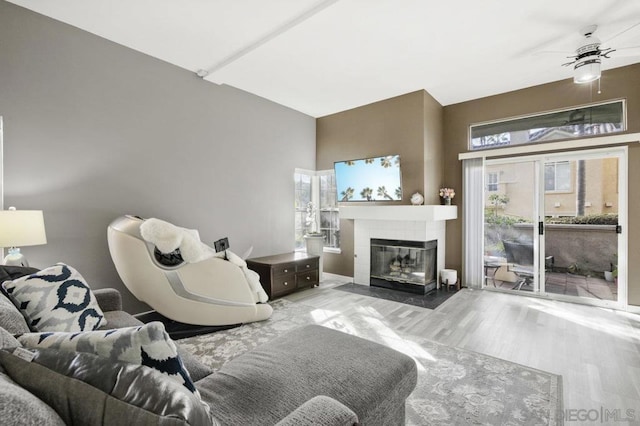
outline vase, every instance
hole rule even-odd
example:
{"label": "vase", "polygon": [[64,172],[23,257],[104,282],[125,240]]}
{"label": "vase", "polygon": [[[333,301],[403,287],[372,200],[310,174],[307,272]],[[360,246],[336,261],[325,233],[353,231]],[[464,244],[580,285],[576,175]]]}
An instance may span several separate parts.
{"label": "vase", "polygon": [[451,198],[443,197],[443,205],[451,205]]}

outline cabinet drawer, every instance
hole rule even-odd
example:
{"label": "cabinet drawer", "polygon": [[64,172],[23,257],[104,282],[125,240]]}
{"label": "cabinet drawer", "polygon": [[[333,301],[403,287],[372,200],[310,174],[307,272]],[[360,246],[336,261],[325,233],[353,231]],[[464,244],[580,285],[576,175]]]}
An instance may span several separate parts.
{"label": "cabinet drawer", "polygon": [[320,268],[319,267],[319,263],[317,258],[315,259],[309,259],[301,261],[299,261],[296,265],[296,272],[303,272],[312,270]]}
{"label": "cabinet drawer", "polygon": [[272,269],[274,277],[275,276],[276,276],[295,273],[296,271],[296,263],[290,263],[273,265]]}
{"label": "cabinet drawer", "polygon": [[306,287],[310,287],[318,284],[318,269],[299,273],[297,275],[297,287],[299,288]]}
{"label": "cabinet drawer", "polygon": [[271,288],[272,296],[287,293],[296,290],[296,278],[295,274],[290,274],[275,276],[273,279]]}

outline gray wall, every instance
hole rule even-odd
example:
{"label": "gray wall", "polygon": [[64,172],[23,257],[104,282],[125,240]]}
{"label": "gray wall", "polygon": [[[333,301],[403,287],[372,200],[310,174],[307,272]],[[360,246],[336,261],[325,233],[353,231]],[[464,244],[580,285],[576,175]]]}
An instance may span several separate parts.
{"label": "gray wall", "polygon": [[0,114],[4,121],[4,207],[14,205],[19,209],[43,209],[49,244],[21,249],[33,266],[44,267],[61,260],[77,268],[94,288],[114,286],[124,292],[126,309],[136,312],[147,308],[128,293],[118,277],[108,252],[105,230],[112,219],[125,213],[161,218],[186,227],[197,228],[206,243],[228,235],[233,250],[239,253],[254,245],[253,255],[264,255],[293,250],[293,168],[315,169],[315,119],[239,90],[202,81],[190,72],[0,0]]}

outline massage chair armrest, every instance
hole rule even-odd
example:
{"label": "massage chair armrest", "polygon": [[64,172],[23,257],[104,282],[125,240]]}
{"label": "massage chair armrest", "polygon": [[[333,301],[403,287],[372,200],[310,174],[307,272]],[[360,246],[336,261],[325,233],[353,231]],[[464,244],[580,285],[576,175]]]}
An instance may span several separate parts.
{"label": "massage chair armrest", "polygon": [[300,406],[286,417],[276,424],[279,426],[314,426],[318,425],[325,426],[349,426],[358,425],[358,419],[356,414],[350,409],[338,401],[327,396],[316,396]]}
{"label": "massage chair armrest", "polygon": [[92,291],[96,298],[99,306],[104,312],[111,311],[122,311],[122,298],[120,293],[117,289],[111,288],[103,288],[101,289],[92,290]]}

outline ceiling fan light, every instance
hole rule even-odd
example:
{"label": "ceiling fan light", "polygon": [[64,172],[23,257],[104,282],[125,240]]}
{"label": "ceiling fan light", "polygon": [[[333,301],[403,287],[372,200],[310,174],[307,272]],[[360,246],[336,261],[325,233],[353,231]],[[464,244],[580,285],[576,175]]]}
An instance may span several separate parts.
{"label": "ceiling fan light", "polygon": [[584,60],[577,62],[574,68],[574,83],[580,84],[587,83],[597,80],[601,77],[601,65],[599,57],[595,58],[591,57],[592,58],[584,58]]}

